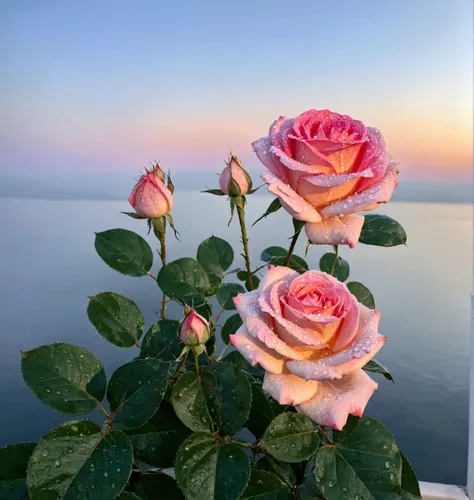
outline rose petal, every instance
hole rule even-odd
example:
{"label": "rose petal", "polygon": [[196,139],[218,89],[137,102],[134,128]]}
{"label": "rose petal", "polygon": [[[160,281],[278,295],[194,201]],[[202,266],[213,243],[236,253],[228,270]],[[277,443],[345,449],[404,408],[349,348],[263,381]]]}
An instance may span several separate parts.
{"label": "rose petal", "polygon": [[397,178],[398,170],[395,166],[395,164],[391,164],[387,170],[383,178],[368,188],[358,194],[336,203],[330,205],[321,210],[324,217],[330,217],[345,214],[350,214],[374,208],[374,204],[387,202],[390,198],[397,183]]}
{"label": "rose petal", "polygon": [[370,319],[366,322],[362,323],[356,339],[352,345],[345,350],[325,358],[320,362],[322,364],[334,367],[343,375],[345,375],[361,368],[371,359],[375,356],[385,343],[388,338],[378,333],[378,328],[380,317],[380,313],[374,311]]}
{"label": "rose petal", "polygon": [[[286,154],[280,149],[272,146],[270,150],[280,161],[284,166],[291,170],[299,172],[304,172],[312,174],[323,173],[329,173],[334,172],[334,168],[332,166],[330,162],[321,159],[318,163],[312,164],[308,164],[302,163],[294,159]],[[300,158],[304,155],[300,154]]]}
{"label": "rose petal", "polygon": [[274,122],[270,128],[269,134],[272,145],[281,150],[287,155],[292,156],[289,138],[288,137],[291,132],[292,132],[293,128],[294,119],[288,119],[284,116],[280,116],[280,118]]}
{"label": "rose petal", "polygon": [[[324,219],[320,222],[308,223],[304,226],[308,239],[314,244],[341,245],[349,245],[352,249],[358,242],[364,221],[364,216],[346,216],[339,217],[331,217]],[[329,205],[331,207],[336,205]]]}
{"label": "rose petal", "polygon": [[296,375],[306,380],[314,380],[325,381],[329,380],[340,379],[342,376],[338,369],[324,364],[320,362],[301,360],[292,360],[287,362],[287,368]]}
{"label": "rose petal", "polygon": [[249,334],[263,343],[268,348],[275,351],[286,358],[293,359],[304,359],[303,355],[293,349],[278,336],[269,325],[268,320],[260,309],[258,301],[259,291],[254,291],[247,293],[238,295],[234,300],[236,307]]}
{"label": "rose petal", "polygon": [[276,175],[281,178],[284,182],[288,182],[288,178],[286,169],[281,163],[270,151],[271,146],[271,142],[269,137],[264,137],[257,140],[252,143],[252,147],[258,158],[263,164],[267,168]]}
{"label": "rose petal", "polygon": [[263,386],[263,390],[275,399],[282,405],[289,404],[293,405],[300,404],[312,398],[317,393],[319,381],[307,381],[290,373],[285,373],[278,375],[266,372],[264,377]]}
{"label": "rose petal", "polygon": [[292,217],[298,220],[310,222],[316,222],[321,221],[321,217],[317,211],[294,191],[291,187],[280,179],[280,178],[269,172],[264,172],[261,177],[264,182],[268,184],[268,191],[274,195],[278,196],[282,205]]}
{"label": "rose petal", "polygon": [[372,178],[361,179],[357,187],[357,192],[361,192],[370,186],[374,184],[384,176],[390,163],[390,157],[386,151],[386,145],[382,135],[378,129],[374,128],[368,128],[368,136],[369,140],[366,144],[362,160],[360,166],[361,169],[370,168],[374,175]]}
{"label": "rose petal", "polygon": [[323,187],[333,187],[340,186],[344,184],[353,179],[366,178],[373,178],[374,174],[371,168],[367,168],[359,172],[348,174],[335,174],[321,175],[305,176],[304,180],[316,186]]}
{"label": "rose petal", "polygon": [[349,145],[348,147],[342,148],[332,153],[327,156],[327,160],[331,163],[335,171],[339,174],[343,174],[347,172],[353,172],[358,170],[360,166],[359,154],[365,143],[357,143]]}
{"label": "rose petal", "polygon": [[249,361],[252,366],[258,363],[268,372],[276,374],[281,374],[285,363],[281,356],[274,351],[269,350],[264,344],[249,335],[245,327],[241,327],[237,333],[230,336],[230,343]]}
{"label": "rose petal", "polygon": [[379,385],[361,370],[357,370],[351,374],[346,376],[339,380],[323,382],[319,383],[318,390],[315,396],[310,400],[296,407],[297,411],[304,414],[319,425],[331,427],[337,430],[342,430],[347,421],[348,415],[352,414],[356,416],[361,417],[370,398]]}
{"label": "rose petal", "polygon": [[299,273],[287,267],[283,266],[276,266],[270,265],[268,270],[265,276],[262,280],[259,286],[259,291],[262,292],[266,290],[278,281],[284,280],[289,282],[294,278],[298,277]]}
{"label": "rose petal", "polygon": [[351,304],[346,315],[343,319],[339,330],[330,346],[333,351],[340,351],[351,343],[358,333],[360,322],[360,312],[359,303],[355,297],[351,295]]}
{"label": "rose petal", "polygon": [[289,345],[292,347],[300,347],[313,346],[322,349],[327,347],[326,343],[319,339],[315,336],[282,317],[281,315],[274,311],[270,304],[270,293],[267,291],[262,293],[258,299],[259,305],[262,311],[270,315],[274,318],[276,331],[279,337]]}
{"label": "rose petal", "polygon": [[[289,135],[289,139],[292,139],[293,153],[291,159],[302,165],[311,166],[311,173],[315,174],[334,173],[335,171],[331,163],[323,153],[313,144],[320,141],[302,140],[293,135]],[[286,166],[288,156],[286,154],[285,157],[278,155],[282,163]],[[299,168],[295,170],[302,170]]]}

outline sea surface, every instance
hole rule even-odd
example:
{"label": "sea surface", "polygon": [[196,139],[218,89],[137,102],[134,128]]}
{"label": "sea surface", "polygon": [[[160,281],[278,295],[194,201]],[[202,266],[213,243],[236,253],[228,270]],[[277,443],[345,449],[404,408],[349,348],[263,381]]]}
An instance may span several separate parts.
{"label": "sea surface", "polygon": [[[389,340],[376,358],[389,368],[395,380],[394,384],[375,374],[379,387],[365,413],[380,419],[395,435],[399,444],[413,464],[421,480],[460,484],[466,484],[468,417],[468,388],[470,295],[472,276],[472,205],[392,202],[377,211],[398,219],[408,233],[408,245],[387,249],[359,244],[354,250],[343,247],[340,255],[351,264],[351,280],[361,281],[372,291],[381,314],[381,331]],[[0,446],[19,441],[37,440],[52,427],[72,417],[52,411],[38,401],[23,382],[20,369],[20,351],[58,341],[79,344],[93,351],[103,363],[109,378],[115,368],[137,355],[137,349],[121,349],[106,342],[88,321],[86,311],[89,296],[105,291],[114,291],[133,299],[143,311],[147,328],[156,319],[160,298],[155,282],[148,277],[136,278],[122,276],[106,266],[96,254],[94,248],[94,233],[116,227],[132,229],[145,236],[153,247],[158,247],[153,235],[146,236],[146,224],[119,214],[123,210],[129,210],[126,201],[56,201],[36,199],[0,199],[0,425]],[[237,266],[241,263],[238,223],[235,219],[228,228],[229,208],[224,198],[190,192],[176,194],[173,215],[181,241],[168,234],[168,255],[170,260],[184,256],[194,256],[199,243],[213,234],[229,241],[234,246]],[[262,249],[272,245],[288,246],[292,230],[290,217],[282,210],[260,222],[249,231],[252,263],[257,266]],[[272,198],[254,195],[248,199],[247,216],[251,223],[265,210]],[[320,256],[330,248],[311,246],[307,257],[310,267],[317,268]],[[302,237],[296,252],[303,256],[305,241]],[[172,305],[169,313],[178,314],[180,309]],[[159,260],[156,254],[154,273],[158,272]]]}

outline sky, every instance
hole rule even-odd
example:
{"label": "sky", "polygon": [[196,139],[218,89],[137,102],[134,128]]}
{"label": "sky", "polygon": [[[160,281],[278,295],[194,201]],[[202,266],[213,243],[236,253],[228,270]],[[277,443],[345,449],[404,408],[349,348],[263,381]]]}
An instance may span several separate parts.
{"label": "sky", "polygon": [[473,1],[469,0],[341,0],[334,2],[323,0],[214,0],[84,0],[77,2],[62,0],[1,0],[0,5],[0,173],[35,175],[49,173],[136,173],[154,159],[173,171],[219,171],[230,149],[254,172],[261,168],[250,147],[252,141],[267,134],[269,125],[280,115],[294,116],[310,108],[326,108],[352,116],[380,129],[403,176],[410,179],[451,180],[470,179],[472,168]]}

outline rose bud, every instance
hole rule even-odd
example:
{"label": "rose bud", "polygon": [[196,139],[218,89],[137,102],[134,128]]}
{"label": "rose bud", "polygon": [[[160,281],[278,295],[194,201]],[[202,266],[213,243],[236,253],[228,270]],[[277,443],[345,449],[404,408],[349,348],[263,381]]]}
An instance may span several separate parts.
{"label": "rose bud", "polygon": [[173,198],[171,192],[164,183],[164,175],[157,163],[152,171],[146,170],[146,172],[138,181],[128,199],[129,202],[139,216],[149,218],[157,218],[162,216],[169,212],[173,206]]}
{"label": "rose bud", "polygon": [[229,160],[222,172],[219,181],[221,191],[226,195],[235,196],[243,195],[247,194],[252,187],[252,181],[250,176],[243,166],[240,160],[236,156],[231,155]]}
{"label": "rose bud", "polygon": [[210,329],[208,321],[200,315],[196,313],[194,309],[188,309],[189,312],[180,327],[180,338],[183,343],[189,346],[197,346],[201,344],[205,344],[208,340],[210,336]]}

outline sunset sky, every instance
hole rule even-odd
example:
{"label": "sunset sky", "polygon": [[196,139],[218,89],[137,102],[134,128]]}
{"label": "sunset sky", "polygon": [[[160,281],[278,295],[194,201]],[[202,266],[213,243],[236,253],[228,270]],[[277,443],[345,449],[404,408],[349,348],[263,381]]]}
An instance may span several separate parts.
{"label": "sunset sky", "polygon": [[0,81],[0,144],[1,154],[0,172],[134,172],[156,159],[171,170],[219,170],[230,148],[254,171],[261,169],[250,148],[251,141],[266,134],[269,124],[280,115],[294,116],[309,108],[327,108],[350,115],[382,130],[391,152],[405,175],[414,179],[429,175],[431,179],[466,178],[471,174],[472,140],[472,0],[341,0],[334,2],[319,0],[200,0],[84,0],[77,2],[62,0],[3,0],[0,4],[0,46],[2,74]]}

